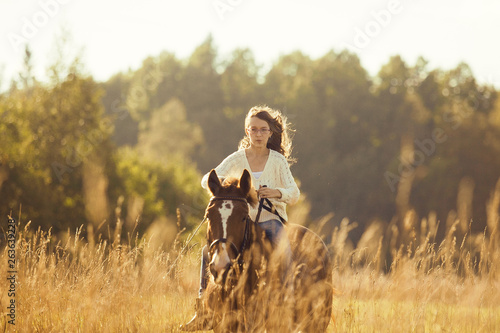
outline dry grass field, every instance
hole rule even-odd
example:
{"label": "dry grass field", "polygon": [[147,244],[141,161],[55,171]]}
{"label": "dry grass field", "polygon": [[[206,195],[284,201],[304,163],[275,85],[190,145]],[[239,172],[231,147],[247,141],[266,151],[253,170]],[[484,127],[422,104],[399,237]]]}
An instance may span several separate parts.
{"label": "dry grass field", "polygon": [[[192,241],[188,250],[182,254],[183,242],[178,240],[168,249],[154,248],[148,240],[137,237],[112,243],[100,240],[86,242],[80,236],[80,230],[70,232],[60,240],[48,231],[32,230],[27,226],[19,224],[16,235],[16,295],[15,326],[9,323],[9,305],[8,252],[3,243],[0,255],[0,314],[0,332],[177,332],[179,324],[188,320],[193,313],[193,305],[198,286],[199,252],[203,232]],[[334,318],[328,327],[328,332],[500,332],[500,250],[494,242],[496,236],[474,235],[457,240],[452,229],[442,244],[432,244],[428,237],[416,238],[411,246],[395,248],[380,239],[375,241],[369,229],[356,249],[347,242],[347,235],[352,225],[346,219],[332,236],[331,248],[334,264],[333,285],[335,289]],[[391,267],[384,269],[383,251],[391,251],[395,259]]]}

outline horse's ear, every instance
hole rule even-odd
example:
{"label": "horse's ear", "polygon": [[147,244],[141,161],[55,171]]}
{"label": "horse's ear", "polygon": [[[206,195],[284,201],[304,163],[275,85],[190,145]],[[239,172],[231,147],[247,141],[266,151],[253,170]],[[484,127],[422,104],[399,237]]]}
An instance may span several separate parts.
{"label": "horse's ear", "polygon": [[249,171],[246,169],[244,169],[243,173],[239,181],[239,186],[240,188],[243,192],[246,197],[250,191],[251,187],[251,177]]}
{"label": "horse's ear", "polygon": [[213,169],[212,169],[209,176],[208,181],[208,186],[212,194],[215,196],[220,188],[222,186],[215,170]]}

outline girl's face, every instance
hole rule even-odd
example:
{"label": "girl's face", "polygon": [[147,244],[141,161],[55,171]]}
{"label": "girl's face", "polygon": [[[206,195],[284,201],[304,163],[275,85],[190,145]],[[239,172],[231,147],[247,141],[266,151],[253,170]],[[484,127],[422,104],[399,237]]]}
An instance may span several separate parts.
{"label": "girl's face", "polygon": [[261,119],[257,117],[250,117],[249,121],[245,130],[246,134],[250,139],[251,146],[258,148],[266,147],[269,139],[272,135],[269,125],[266,121]]}

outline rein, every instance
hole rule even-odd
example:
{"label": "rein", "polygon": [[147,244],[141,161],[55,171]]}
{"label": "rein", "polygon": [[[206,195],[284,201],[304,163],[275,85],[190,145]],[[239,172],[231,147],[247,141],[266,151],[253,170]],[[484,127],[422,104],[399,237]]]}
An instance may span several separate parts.
{"label": "rein", "polygon": [[[275,207],[272,203],[268,198],[261,198],[259,202],[258,212],[257,213],[255,223],[258,223],[262,210],[263,209],[264,209],[271,213],[276,215],[284,225],[287,221],[282,217],[280,215],[277,211]],[[269,206],[264,206],[264,202],[268,205]],[[265,185],[263,185],[263,187],[268,187]]]}
{"label": "rein", "polygon": [[[264,209],[271,213],[275,214],[280,220],[284,225],[287,221],[279,214],[274,206],[271,201],[267,198],[261,198],[259,202],[258,212],[257,213],[256,220],[255,222],[257,223],[260,217],[260,215],[262,211],[262,209]],[[264,206],[264,202],[268,205],[269,206]]]}

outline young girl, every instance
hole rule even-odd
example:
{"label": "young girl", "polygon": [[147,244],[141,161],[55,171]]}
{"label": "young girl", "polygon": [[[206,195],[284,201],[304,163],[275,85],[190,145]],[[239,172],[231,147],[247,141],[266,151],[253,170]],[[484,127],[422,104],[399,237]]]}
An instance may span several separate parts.
{"label": "young girl", "polygon": [[[292,146],[286,119],[281,113],[266,106],[257,106],[250,109],[245,120],[245,137],[240,141],[238,150],[227,157],[215,168],[218,176],[223,179],[231,176],[240,177],[244,169],[250,170],[253,185],[257,190],[258,198],[266,198],[270,200],[283,220],[287,221],[286,205],[295,203],[299,199],[300,192],[288,165],[293,161],[290,157]],[[181,326],[181,330],[190,331],[211,329],[210,315],[201,307],[201,298],[207,286],[207,280],[208,250],[206,246],[202,249],[202,259],[199,296],[196,303],[196,315],[186,324]],[[258,220],[259,225],[265,232],[266,236],[274,247],[286,236],[283,230],[283,225],[277,215],[263,209]],[[249,206],[249,215],[255,222],[258,208]],[[201,184],[207,190],[208,172],[203,178]]]}

